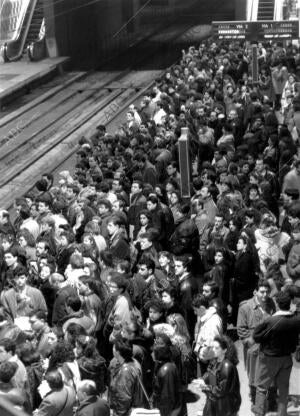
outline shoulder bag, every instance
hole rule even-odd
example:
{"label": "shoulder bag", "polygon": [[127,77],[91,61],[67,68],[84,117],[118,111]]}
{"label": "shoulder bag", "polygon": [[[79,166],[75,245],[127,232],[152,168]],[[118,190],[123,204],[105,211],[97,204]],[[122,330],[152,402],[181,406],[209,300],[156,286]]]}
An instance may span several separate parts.
{"label": "shoulder bag", "polygon": [[159,409],[155,408],[153,408],[152,402],[149,397],[138,373],[136,372],[139,384],[144,395],[149,406],[149,409],[143,408],[132,408],[132,410],[130,416],[161,416],[160,411]]}

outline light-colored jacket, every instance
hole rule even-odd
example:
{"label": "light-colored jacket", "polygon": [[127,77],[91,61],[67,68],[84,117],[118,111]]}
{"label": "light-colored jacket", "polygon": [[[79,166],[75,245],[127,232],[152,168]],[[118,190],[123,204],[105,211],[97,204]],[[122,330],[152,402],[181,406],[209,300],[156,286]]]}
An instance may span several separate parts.
{"label": "light-colored jacket", "polygon": [[59,416],[73,416],[73,407],[75,403],[75,393],[73,389],[69,387],[65,386],[61,390],[57,391],[51,391],[44,397],[42,402],[39,407],[37,413],[38,416],[55,416],[59,414]]}
{"label": "light-colored jacket", "polygon": [[272,81],[274,92],[277,95],[282,94],[287,80],[288,78],[288,72],[287,68],[284,66],[281,68],[277,67],[272,70]]}
{"label": "light-colored jacket", "polygon": [[207,310],[204,316],[201,317],[198,321],[195,328],[195,340],[196,344],[194,350],[198,356],[201,361],[207,361],[215,357],[212,348],[213,342],[215,337],[222,334],[222,321],[215,308],[216,307],[210,306]]}
{"label": "light-colored jacket", "polygon": [[117,299],[113,308],[108,318],[109,323],[114,327],[117,326],[122,326],[126,323],[130,323],[131,319],[130,305],[125,295],[119,295]]}

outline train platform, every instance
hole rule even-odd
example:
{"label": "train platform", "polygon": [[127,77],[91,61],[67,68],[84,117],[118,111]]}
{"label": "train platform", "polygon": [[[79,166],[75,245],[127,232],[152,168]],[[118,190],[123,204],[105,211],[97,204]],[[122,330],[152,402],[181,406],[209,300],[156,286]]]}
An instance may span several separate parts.
{"label": "train platform", "polygon": [[38,62],[19,61],[8,63],[2,63],[0,66],[0,111],[3,104],[9,101],[14,97],[29,89],[31,85],[37,85],[50,76],[63,71],[69,60],[69,57],[60,57],[56,58],[47,58]]}

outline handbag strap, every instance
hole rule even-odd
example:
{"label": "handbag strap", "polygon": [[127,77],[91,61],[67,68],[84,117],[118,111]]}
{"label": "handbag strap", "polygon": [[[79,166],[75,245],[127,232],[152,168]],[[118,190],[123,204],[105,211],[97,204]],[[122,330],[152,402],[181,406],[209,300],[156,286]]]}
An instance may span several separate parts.
{"label": "handbag strap", "polygon": [[66,398],[64,403],[63,406],[56,415],[57,416],[58,416],[62,413],[66,406],[68,399],[68,391],[66,387]]}
{"label": "handbag strap", "polygon": [[141,379],[138,373],[134,367],[133,366],[133,371],[134,371],[136,375],[140,386],[147,401],[151,410],[152,407],[152,404],[150,399],[148,395]]}
{"label": "handbag strap", "polygon": [[269,334],[283,319],[285,317],[282,317],[277,321],[268,329],[264,335],[265,336]]}

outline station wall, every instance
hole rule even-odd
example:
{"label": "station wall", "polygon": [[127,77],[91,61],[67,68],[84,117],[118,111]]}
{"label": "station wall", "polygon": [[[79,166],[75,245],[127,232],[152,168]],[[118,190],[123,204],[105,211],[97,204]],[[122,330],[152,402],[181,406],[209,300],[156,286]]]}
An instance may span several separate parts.
{"label": "station wall", "polygon": [[[44,0],[44,6],[46,25],[46,35],[48,51],[51,56],[70,56],[73,67],[86,69],[97,66],[106,61],[111,57],[118,55],[140,39],[148,36],[152,33],[157,33],[169,23],[183,19],[185,15],[190,16],[194,14],[189,12],[198,5],[205,6],[209,13],[209,8],[206,0],[83,0]],[[201,14],[197,22],[201,24]],[[235,0],[239,3],[247,0]]]}

